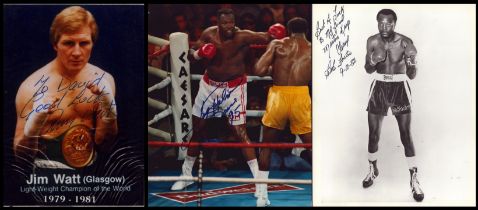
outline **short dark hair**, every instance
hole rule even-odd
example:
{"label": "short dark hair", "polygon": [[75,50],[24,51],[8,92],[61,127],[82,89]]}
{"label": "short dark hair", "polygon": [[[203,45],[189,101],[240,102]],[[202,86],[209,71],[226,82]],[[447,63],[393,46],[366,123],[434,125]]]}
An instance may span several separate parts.
{"label": "short dark hair", "polygon": [[299,17],[295,17],[288,21],[287,26],[288,29],[290,33],[306,33],[308,28],[308,24],[306,19]]}
{"label": "short dark hair", "polygon": [[380,14],[385,15],[392,15],[395,23],[397,20],[397,16],[395,12],[393,10],[389,9],[383,9],[381,10],[377,13],[376,19],[378,22],[379,16]]}
{"label": "short dark hair", "polygon": [[218,10],[217,13],[217,18],[219,19],[221,15],[233,15],[234,17],[234,13],[232,9],[228,8],[222,8]]}

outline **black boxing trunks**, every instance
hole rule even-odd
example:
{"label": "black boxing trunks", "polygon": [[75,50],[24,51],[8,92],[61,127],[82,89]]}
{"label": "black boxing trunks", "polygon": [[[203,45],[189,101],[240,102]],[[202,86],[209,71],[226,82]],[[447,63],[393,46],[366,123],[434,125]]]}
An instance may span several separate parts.
{"label": "black boxing trunks", "polygon": [[370,113],[386,116],[390,107],[393,115],[406,114],[411,112],[411,92],[410,87],[408,82],[408,78],[406,74],[381,74],[375,73],[373,81],[370,88],[368,105],[366,110]]}

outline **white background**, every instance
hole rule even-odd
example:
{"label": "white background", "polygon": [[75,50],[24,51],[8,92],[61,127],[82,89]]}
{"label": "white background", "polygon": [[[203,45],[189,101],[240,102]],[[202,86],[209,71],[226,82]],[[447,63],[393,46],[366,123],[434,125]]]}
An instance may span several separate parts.
{"label": "white background", "polygon": [[[351,20],[349,48],[358,62],[342,76],[336,71],[326,80],[323,73],[326,68],[327,57],[319,51],[322,47],[313,35],[313,134],[314,138],[313,193],[313,206],[334,205],[476,205],[476,100],[475,96],[476,80],[476,21],[476,5],[345,5],[345,18]],[[411,83],[413,103],[411,131],[415,146],[420,182],[425,193],[425,200],[420,203],[414,202],[409,185],[409,173],[395,118],[390,113],[384,118],[379,146],[378,163],[380,174],[369,189],[362,188],[362,182],[368,171],[367,150],[368,138],[367,105],[369,88],[372,80],[370,74],[366,73],[364,67],[367,37],[378,33],[376,18],[377,11],[384,8],[394,9],[398,18],[395,31],[412,39],[418,51],[418,69],[417,76]],[[315,34],[317,20],[325,18],[327,14],[332,12],[335,5],[313,5],[313,18],[312,29]]]}

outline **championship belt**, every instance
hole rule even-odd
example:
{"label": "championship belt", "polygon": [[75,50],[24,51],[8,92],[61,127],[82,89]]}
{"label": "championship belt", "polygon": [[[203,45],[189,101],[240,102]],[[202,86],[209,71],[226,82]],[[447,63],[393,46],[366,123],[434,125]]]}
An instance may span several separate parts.
{"label": "championship belt", "polygon": [[69,129],[66,133],[63,139],[61,146],[61,150],[64,158],[69,165],[75,168],[80,168],[84,167],[88,165],[92,159],[94,155],[94,139],[93,139],[89,128],[83,125],[78,125]]}

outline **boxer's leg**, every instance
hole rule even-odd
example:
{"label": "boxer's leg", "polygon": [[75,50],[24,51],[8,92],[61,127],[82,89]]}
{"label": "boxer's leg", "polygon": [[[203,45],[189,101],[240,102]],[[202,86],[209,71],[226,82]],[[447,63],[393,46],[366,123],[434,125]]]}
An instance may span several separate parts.
{"label": "boxer's leg", "polygon": [[[244,143],[248,144],[252,143],[251,142],[247,134],[246,124],[242,124],[240,125],[235,125],[231,126],[232,128],[234,137]],[[256,156],[254,148],[243,148],[242,150],[243,154],[247,161],[255,160],[256,158]]]}
{"label": "boxer's leg", "polygon": [[[307,161],[312,165],[312,148],[307,148],[309,149],[304,150],[301,154],[301,157],[305,159]],[[312,132],[308,132],[310,133],[300,134],[299,136],[303,143],[312,144]],[[304,155],[302,155],[303,152]],[[302,157],[303,156],[305,157]]]}
{"label": "boxer's leg", "polygon": [[[194,115],[192,115],[193,123],[193,134],[191,138],[190,142],[200,142],[205,135],[204,133],[206,133],[204,131],[207,120],[205,119],[200,118]],[[187,155],[192,157],[196,157],[199,155],[199,151],[198,147],[189,147],[187,153]]]}
{"label": "boxer's leg", "polygon": [[[247,82],[238,86],[233,87],[229,87],[228,91],[232,91],[226,101],[222,104],[222,108],[230,111],[225,111],[225,115],[227,116],[235,139],[247,144],[251,142],[247,134],[246,123],[246,119],[247,95]],[[254,178],[258,177],[257,176],[258,170],[258,164],[256,154],[254,148],[242,148],[242,152],[252,173]],[[245,76],[240,78],[240,80],[246,80]],[[257,193],[254,195],[257,196]]]}
{"label": "boxer's leg", "polygon": [[[254,178],[256,178],[259,170],[258,167],[258,163],[254,148],[242,148],[242,152],[252,173]],[[242,124],[240,125],[235,125],[231,126],[232,128],[233,133],[234,137],[244,143],[249,144],[250,144],[250,140],[247,134],[246,125],[247,124]]]}
{"label": "boxer's leg", "polygon": [[[182,172],[181,176],[192,176],[192,170],[195,162],[199,153],[199,151],[198,147],[189,147],[184,161],[182,167]],[[193,114],[193,135],[190,141],[191,142],[199,142],[204,136],[204,129],[206,124],[206,120],[195,116]],[[181,190],[190,185],[194,182],[190,181],[176,181],[171,188],[171,190]]]}
{"label": "boxer's leg", "polygon": [[407,157],[411,157],[415,156],[415,152],[414,145],[412,139],[410,130],[411,118],[411,114],[409,113],[407,114],[399,114],[395,115],[399,128],[400,134],[400,138],[405,150],[405,156]]}
{"label": "boxer's leg", "polygon": [[[269,173],[270,158],[271,154],[271,149],[269,148],[261,148],[260,154],[259,157],[259,167],[258,178],[261,179],[268,179]],[[263,126],[263,143],[267,143],[276,142],[279,134],[280,130],[266,126]],[[270,205],[270,201],[268,199],[267,184],[263,183],[259,184],[257,184],[259,191],[259,195],[256,204],[258,206],[265,206]]]}
{"label": "boxer's leg", "polygon": [[[271,149],[269,148],[261,148],[260,154],[259,157],[259,170],[262,171],[269,171],[270,159]],[[266,126],[263,126],[263,143],[269,143],[276,142],[279,134],[280,130]]]}
{"label": "boxer's leg", "polygon": [[417,166],[415,162],[415,150],[410,130],[411,118],[411,113],[405,114],[399,114],[395,115],[397,122],[399,126],[400,134],[401,141],[404,147],[406,159],[409,167],[410,177],[410,186],[415,200],[421,202],[424,198],[424,193],[422,190],[417,177],[418,175],[417,170]]}
{"label": "boxer's leg", "polygon": [[373,184],[373,180],[378,176],[379,172],[377,166],[377,160],[376,153],[378,150],[378,146],[380,135],[382,122],[384,117],[385,116],[374,114],[370,112],[368,114],[369,134],[368,151],[369,171],[369,172],[366,177],[363,181],[363,187],[366,188],[372,185]]}

